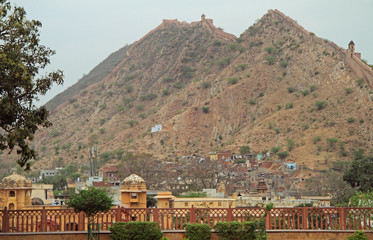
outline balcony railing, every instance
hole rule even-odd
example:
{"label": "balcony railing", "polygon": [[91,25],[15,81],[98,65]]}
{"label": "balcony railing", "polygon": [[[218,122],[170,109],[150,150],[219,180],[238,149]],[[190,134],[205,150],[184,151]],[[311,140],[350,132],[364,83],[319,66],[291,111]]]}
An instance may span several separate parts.
{"label": "balcony railing", "polygon": [[[100,213],[95,216],[94,223],[100,224],[102,230],[108,230],[111,225],[116,222],[137,221],[150,221],[159,223],[162,230],[179,230],[183,229],[186,223],[201,223],[208,224],[212,227],[218,222],[238,221],[241,222],[245,221],[264,220],[266,223],[267,230],[277,229],[286,230],[373,230],[373,208],[310,208],[306,207],[294,208],[274,208],[265,216],[265,208],[151,208],[122,208],[118,207],[112,209],[105,213]],[[44,208],[39,210],[0,210],[0,232],[48,232],[71,231],[86,231],[88,220],[84,213],[76,213],[71,209],[48,209]]]}

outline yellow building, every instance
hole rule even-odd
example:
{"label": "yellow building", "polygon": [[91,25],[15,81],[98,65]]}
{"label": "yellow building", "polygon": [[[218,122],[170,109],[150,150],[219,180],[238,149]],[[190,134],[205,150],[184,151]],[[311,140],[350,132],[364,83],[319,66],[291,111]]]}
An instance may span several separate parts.
{"label": "yellow building", "polygon": [[146,187],[146,183],[144,179],[140,177],[135,174],[133,174],[123,180],[121,190],[121,203],[126,205],[131,208],[146,208],[146,195],[147,190]]}
{"label": "yellow building", "polygon": [[210,160],[214,161],[218,159],[218,157],[217,153],[213,152],[215,153],[211,153],[209,154]]}
{"label": "yellow building", "polygon": [[158,202],[157,207],[160,208],[169,208],[170,206],[170,200],[177,198],[171,194],[173,193],[169,192],[158,192],[158,195],[154,197],[156,198]]}
{"label": "yellow building", "polygon": [[191,208],[192,206],[196,208],[227,208],[232,207],[230,208],[235,208],[235,199],[221,198],[176,198],[170,200],[170,207],[173,208]]}
{"label": "yellow building", "polygon": [[51,205],[54,199],[53,184],[32,184],[32,192],[31,197],[33,205],[35,199],[40,199],[42,202],[41,206],[42,205]]}
{"label": "yellow building", "polygon": [[177,198],[173,196],[171,192],[159,192],[157,196],[155,197],[158,201],[158,208],[191,208],[192,206],[196,208],[227,208],[231,207],[234,208],[235,206],[235,199],[222,198]]}
{"label": "yellow building", "polygon": [[0,209],[6,207],[10,210],[17,210],[22,209],[26,206],[31,206],[31,201],[32,185],[31,181],[20,175],[15,173],[7,177],[4,177],[0,185]]}

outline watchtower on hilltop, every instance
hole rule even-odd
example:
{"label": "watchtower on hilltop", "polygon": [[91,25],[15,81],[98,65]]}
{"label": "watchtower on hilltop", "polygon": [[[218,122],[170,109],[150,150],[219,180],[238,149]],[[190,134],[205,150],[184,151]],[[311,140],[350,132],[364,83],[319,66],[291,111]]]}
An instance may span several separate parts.
{"label": "watchtower on hilltop", "polygon": [[354,55],[355,53],[355,45],[353,41],[351,40],[349,44],[348,45],[348,49],[351,55]]}
{"label": "watchtower on hilltop", "polygon": [[348,53],[351,57],[354,56],[355,56],[360,59],[361,59],[361,53],[356,53],[355,50],[355,45],[353,41],[351,40],[349,44],[348,45],[348,50],[347,48]]}

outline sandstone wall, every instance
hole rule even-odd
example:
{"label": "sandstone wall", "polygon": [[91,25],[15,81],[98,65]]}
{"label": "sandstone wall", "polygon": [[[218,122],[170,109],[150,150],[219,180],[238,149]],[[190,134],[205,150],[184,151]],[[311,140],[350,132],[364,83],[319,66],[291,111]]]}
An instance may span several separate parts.
{"label": "sandstone wall", "polygon": [[372,88],[373,88],[373,70],[368,66],[362,62],[359,58],[352,54],[351,53],[350,51],[347,51],[346,58],[345,57],[346,65],[347,65],[355,72],[358,77],[363,78],[365,79],[368,85]]}

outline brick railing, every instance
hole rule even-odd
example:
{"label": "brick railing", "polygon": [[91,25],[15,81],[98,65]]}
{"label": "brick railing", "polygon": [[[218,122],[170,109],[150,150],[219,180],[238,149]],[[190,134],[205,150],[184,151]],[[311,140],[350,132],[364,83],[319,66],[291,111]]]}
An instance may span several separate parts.
{"label": "brick railing", "polygon": [[[264,217],[266,211],[262,208],[179,208],[175,209],[165,208],[118,208],[112,209],[105,213],[100,213],[96,215],[94,222],[100,224],[102,230],[109,230],[109,227],[115,222],[138,221],[149,221],[158,222],[163,230],[178,230],[182,229],[186,223],[202,223],[209,224],[212,228],[217,222],[240,221],[238,222],[264,219],[268,230],[278,229],[283,230],[373,230],[373,208],[309,208],[305,207],[299,208],[274,208]],[[1,232],[48,232],[71,231],[86,231],[88,220],[84,213],[76,213],[71,209],[48,209],[44,208],[39,210],[0,210],[0,227]]]}

